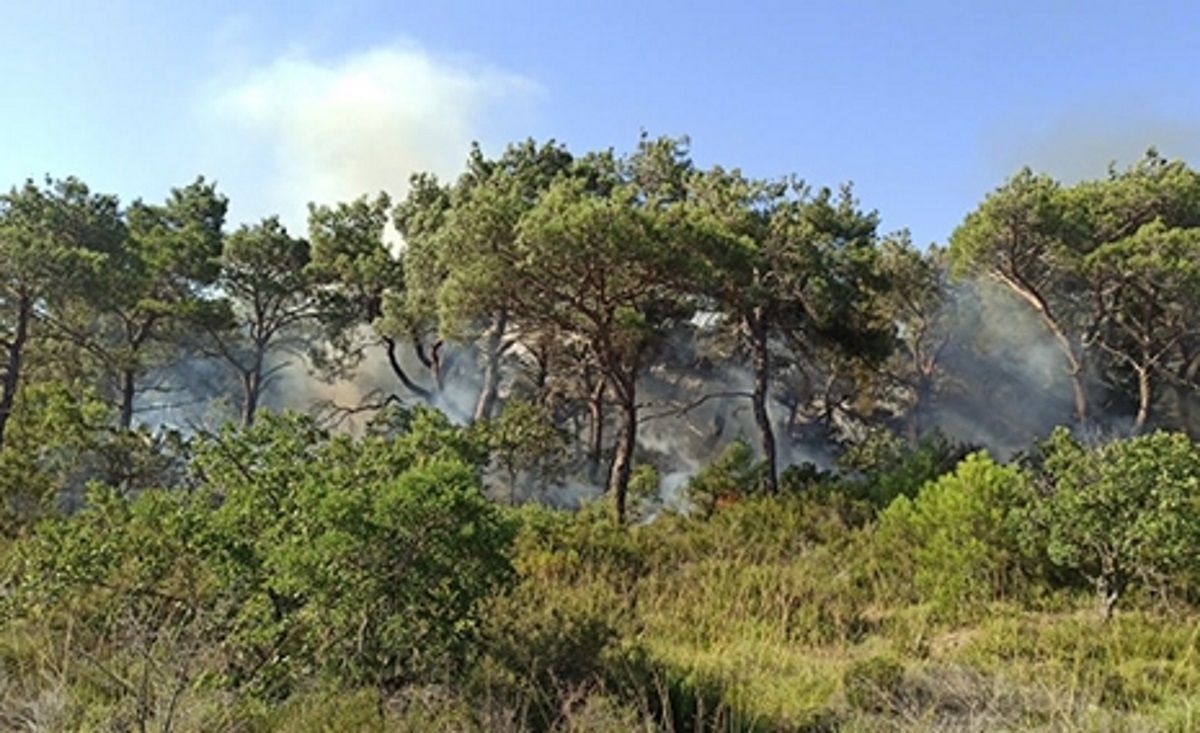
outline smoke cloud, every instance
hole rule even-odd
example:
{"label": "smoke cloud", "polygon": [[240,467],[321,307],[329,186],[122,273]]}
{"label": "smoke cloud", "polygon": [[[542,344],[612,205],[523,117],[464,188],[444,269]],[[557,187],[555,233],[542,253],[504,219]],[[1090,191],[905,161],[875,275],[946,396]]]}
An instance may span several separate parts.
{"label": "smoke cloud", "polygon": [[279,213],[290,228],[303,232],[307,202],[335,203],[382,191],[403,197],[411,173],[430,172],[449,178],[461,170],[472,140],[488,145],[504,142],[517,127],[527,127],[540,88],[523,76],[482,65],[440,58],[412,44],[398,43],[331,60],[318,59],[296,50],[262,64],[224,74],[206,87],[202,102],[215,117],[224,137],[220,143],[227,159],[241,153],[265,163],[264,191],[231,192],[234,203],[248,197],[260,214]]}
{"label": "smoke cloud", "polygon": [[992,177],[996,184],[1025,165],[1071,184],[1087,179],[1103,177],[1109,164],[1116,163],[1118,168],[1123,168],[1137,161],[1152,146],[1169,158],[1180,158],[1194,162],[1200,160],[1200,120],[1156,112],[1153,100],[1131,98],[1100,100],[1066,110],[1040,129],[1010,125],[996,129],[985,138],[985,148]]}

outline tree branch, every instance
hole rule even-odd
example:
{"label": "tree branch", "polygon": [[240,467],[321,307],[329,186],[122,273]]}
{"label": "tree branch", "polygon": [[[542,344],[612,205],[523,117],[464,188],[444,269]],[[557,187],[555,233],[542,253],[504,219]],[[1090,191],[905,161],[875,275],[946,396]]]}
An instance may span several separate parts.
{"label": "tree branch", "polygon": [[[683,416],[707,402],[714,399],[735,398],[753,398],[753,392],[745,391],[723,391],[706,394],[686,404],[666,410],[641,416],[638,420],[639,423],[671,416]],[[640,405],[639,407],[647,407],[650,405]]]}

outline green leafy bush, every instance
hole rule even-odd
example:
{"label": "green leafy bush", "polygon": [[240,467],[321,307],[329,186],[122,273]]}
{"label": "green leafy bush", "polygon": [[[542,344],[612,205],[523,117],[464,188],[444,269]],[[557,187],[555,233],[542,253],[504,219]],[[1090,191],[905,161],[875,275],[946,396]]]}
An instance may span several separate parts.
{"label": "green leafy bush", "polygon": [[915,498],[898,497],[882,515],[876,534],[876,545],[885,574],[898,595],[904,596],[908,587],[946,613],[958,613],[980,603],[1022,594],[1031,566],[1021,544],[1021,523],[1034,499],[1029,477],[1016,467],[998,465],[984,451],[967,457],[952,473],[924,486]]}
{"label": "green leafy bush", "polygon": [[745,442],[738,440],[730,443],[711,463],[696,474],[688,483],[685,489],[686,494],[704,516],[711,516],[719,506],[735,502],[742,496],[757,488],[761,476],[762,466],[755,458],[753,449]]}
{"label": "green leafy bush", "polygon": [[891,432],[880,430],[869,434],[868,439],[852,446],[838,459],[841,467],[860,474],[861,478],[848,486],[853,494],[865,500],[878,509],[883,509],[898,497],[914,498],[923,486],[950,471],[970,453],[970,449],[949,439],[937,431],[925,436],[912,448]]}
{"label": "green leafy bush", "polygon": [[1138,583],[1157,587],[1171,574],[1200,563],[1200,450],[1186,435],[1158,432],[1089,448],[1071,437],[1065,430],[1058,430],[1041,446],[1043,472],[1048,494],[1037,515],[1045,532],[1049,559],[1058,565],[1079,572],[1094,585],[1103,616],[1110,617],[1118,601],[1131,585]]}
{"label": "green leafy bush", "polygon": [[200,486],[191,491],[146,491],[131,500],[110,489],[94,489],[84,509],[71,517],[45,524],[20,547],[10,610],[28,620],[70,626],[69,640],[87,658],[110,657],[136,639],[144,648],[142,658],[188,658],[186,643],[203,645],[219,654],[191,671],[267,697],[285,697],[298,680],[317,674],[339,684],[392,689],[409,682],[443,679],[468,660],[477,637],[480,603],[512,580],[511,550],[517,526],[481,494],[476,466],[443,452],[432,457],[412,448],[429,440],[419,422],[402,438],[332,438],[301,417],[266,417],[247,433],[229,432],[199,441],[194,466]]}
{"label": "green leafy bush", "polygon": [[490,452],[492,464],[501,472],[508,489],[506,493],[510,501],[527,498],[546,487],[549,482],[562,477],[566,470],[571,436],[555,423],[551,411],[543,404],[517,399],[506,401],[498,417],[482,425],[481,430]]}

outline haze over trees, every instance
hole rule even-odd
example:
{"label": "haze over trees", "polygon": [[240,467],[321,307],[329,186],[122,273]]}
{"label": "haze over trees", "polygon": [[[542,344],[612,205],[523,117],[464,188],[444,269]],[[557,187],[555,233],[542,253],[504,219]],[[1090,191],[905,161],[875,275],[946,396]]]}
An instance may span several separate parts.
{"label": "haze over trees", "polygon": [[[5,376],[0,402],[0,442],[22,388],[55,383],[111,406],[113,439],[142,425],[191,430],[223,408],[249,427],[263,405],[315,407],[293,398],[310,381],[376,374],[368,404],[340,404],[344,415],[382,404],[430,404],[466,421],[488,421],[514,398],[546,405],[550,420],[572,437],[568,485],[602,487],[622,514],[634,463],[648,459],[663,474],[695,469],[733,438],[749,439],[762,461],[761,488],[770,494],[795,454],[826,465],[845,447],[880,429],[899,432],[912,445],[932,428],[1004,452],[1018,449],[1056,424],[1092,424],[1119,431],[1160,427],[1194,431],[1197,323],[1195,233],[1200,216],[1200,178],[1185,165],[1152,152],[1131,168],[1069,187],[1025,169],[987,197],[951,237],[949,249],[918,249],[902,233],[886,234],[849,186],[817,187],[798,179],[752,180],[735,169],[696,167],[685,140],[643,137],[632,154],[572,153],[559,144],[526,141],[491,159],[476,147],[456,182],[414,175],[407,197],[395,204],[386,196],[311,207],[309,239],[294,237],[274,218],[227,233],[224,196],[204,178],[171,192],[162,205],[117,202],[72,179],[14,189],[4,200]],[[1072,408],[1019,425],[989,418],[989,392],[1005,384],[1046,407],[1063,400],[1062,383]],[[1011,362],[1027,349],[1057,374],[1035,374]],[[1038,329],[997,325],[1023,310]],[[401,239],[384,241],[390,224]]]}
{"label": "haze over trees", "polygon": [[[1052,680],[1086,700],[1009,699],[971,677],[968,706],[914,671],[960,669],[1020,685],[1052,671],[1011,633],[986,626],[993,611],[1017,626],[1076,608],[1099,612],[1071,627],[1081,637],[1127,628],[1194,648],[1157,622],[1168,611],[1194,620],[1200,544],[1200,174],[1155,152],[1100,179],[1067,184],[1025,168],[968,211],[945,245],[915,246],[905,231],[889,232],[849,183],[751,178],[735,167],[696,165],[686,139],[641,137],[627,155],[525,140],[492,158],[476,145],[455,181],[417,173],[400,201],[383,194],[310,205],[307,233],[289,232],[275,216],[230,230],[226,197],[204,177],[167,193],[160,203],[122,202],[73,178],[22,183],[0,198],[0,621],[0,728],[52,717],[61,730],[119,722],[127,729],[295,728],[345,708],[387,727],[454,710],[450,728],[754,730],[835,720],[863,725],[987,711],[1001,729],[1096,709],[1170,719],[1170,706],[1135,687],[1135,672],[1092,673],[1095,657],[1153,664],[1118,644],[1098,651],[1079,639],[1050,639],[1087,678]],[[1200,672],[1189,650],[1163,679],[1175,693],[1200,701]],[[978,623],[962,655],[927,638]],[[47,679],[61,691],[60,707],[37,707]],[[820,671],[800,659],[810,652],[839,661]],[[766,680],[795,682],[786,696]]]}

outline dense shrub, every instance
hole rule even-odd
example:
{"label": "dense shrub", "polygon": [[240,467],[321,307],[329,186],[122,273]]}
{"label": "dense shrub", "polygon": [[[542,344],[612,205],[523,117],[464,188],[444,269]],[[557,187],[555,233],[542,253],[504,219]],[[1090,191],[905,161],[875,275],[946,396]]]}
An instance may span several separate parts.
{"label": "dense shrub", "polygon": [[958,613],[988,601],[1017,596],[1027,590],[1027,579],[1032,566],[1023,548],[1021,524],[1035,498],[1027,475],[1017,468],[998,464],[982,451],[967,457],[952,473],[926,485],[913,500],[899,496],[882,515],[876,535],[877,551],[882,559],[882,570],[896,593],[903,598],[910,587],[920,600],[927,600],[946,613]]}
{"label": "dense shrub", "polygon": [[1094,585],[1103,616],[1110,617],[1119,599],[1133,583],[1160,589],[1170,575],[1200,563],[1200,449],[1185,435],[1159,432],[1111,442],[1090,449],[1063,430],[1058,430],[1041,448],[1046,497],[1036,514],[1046,534],[1047,551],[1052,562],[1082,574]]}
{"label": "dense shrub", "polygon": [[914,498],[923,486],[949,472],[972,451],[969,447],[950,440],[939,432],[933,432],[921,438],[915,446],[911,446],[889,431],[881,430],[870,433],[864,440],[849,447],[838,461],[840,467],[858,475],[858,481],[847,482],[846,487],[851,494],[867,501],[875,507],[882,510],[898,497]]}
{"label": "dense shrub", "polygon": [[695,475],[688,483],[685,489],[688,499],[695,505],[702,515],[709,516],[720,507],[733,504],[743,496],[757,489],[761,477],[762,467],[755,457],[753,449],[745,442],[738,440],[730,443],[714,460]]}
{"label": "dense shrub", "polygon": [[[118,680],[151,663],[163,670],[162,689],[169,689],[175,677],[210,679],[270,697],[285,696],[303,678],[319,674],[338,684],[392,689],[415,681],[443,679],[467,660],[477,634],[479,603],[511,579],[510,552],[516,527],[480,492],[477,467],[444,453],[430,456],[411,447],[429,439],[417,431],[397,438],[331,438],[304,418],[266,418],[246,434],[230,432],[199,442],[195,465],[200,485],[192,491],[146,491],[131,500],[108,488],[93,491],[84,509],[69,518],[49,522],[19,548],[10,611],[22,621],[70,628],[66,641],[85,659],[107,659],[105,671]],[[153,694],[132,685],[144,709]],[[414,430],[450,430],[446,425],[417,426]],[[210,658],[200,658],[192,647],[208,649]],[[125,674],[109,668],[123,659]]]}
{"label": "dense shrub", "polygon": [[[0,724],[68,729],[275,730],[320,729],[511,731],[616,730],[1018,730],[1058,721],[1077,728],[1191,729],[1200,688],[1195,614],[1175,605],[1176,617],[1131,611],[1106,624],[1078,612],[1079,594],[1069,587],[1048,613],[1043,559],[1067,560],[1049,541],[1065,542],[1066,498],[1132,486],[1130,526],[1167,509],[1140,496],[1190,498],[1191,443],[1155,435],[1094,450],[1057,435],[1027,471],[974,454],[909,497],[907,488],[880,514],[861,480],[811,471],[775,497],[756,493],[754,465],[739,448],[702,478],[738,497],[706,513],[666,514],[633,526],[616,522],[606,502],[569,513],[535,506],[500,507],[485,500],[478,481],[488,460],[478,432],[458,429],[427,410],[395,413],[359,439],[331,436],[305,418],[265,416],[256,428],[197,439],[188,490],[127,492],[97,487],[74,516],[44,521],[32,535],[13,540],[0,643]],[[877,486],[904,486],[935,466],[923,460],[876,471]],[[1135,580],[1170,584],[1186,568],[1161,565]],[[1086,573],[1085,554],[1061,572]],[[1138,477],[1156,489],[1139,495]]]}

